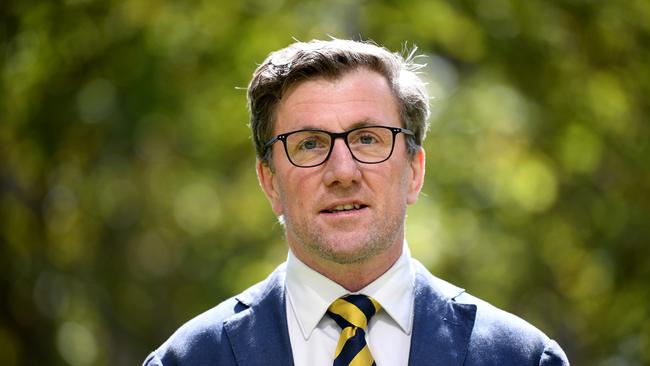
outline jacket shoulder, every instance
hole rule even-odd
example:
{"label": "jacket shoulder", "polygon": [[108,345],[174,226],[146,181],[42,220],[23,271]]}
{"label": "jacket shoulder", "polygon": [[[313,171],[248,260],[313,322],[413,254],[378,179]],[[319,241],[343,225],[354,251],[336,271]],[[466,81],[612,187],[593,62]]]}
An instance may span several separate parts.
{"label": "jacket shoulder", "polygon": [[233,297],[208,310],[187,322],[175,331],[169,339],[147,357],[143,365],[147,366],[162,365],[197,365],[206,364],[217,356],[225,357],[224,351],[231,352],[229,347],[220,347],[228,342],[227,337],[224,332],[223,325],[227,319],[246,308]]}
{"label": "jacket shoulder", "polygon": [[441,299],[452,306],[459,305],[464,308],[473,307],[475,312],[467,350],[465,365],[502,365],[507,364],[544,366],[557,365],[569,365],[566,355],[558,344],[537,328],[519,317],[513,314],[498,308],[487,302],[474,296],[455,286],[430,274],[419,262],[416,271],[431,286]]}
{"label": "jacket shoulder", "polygon": [[215,364],[224,365],[236,364],[230,341],[225,330],[225,325],[231,320],[246,312],[255,303],[268,294],[270,288],[279,285],[278,276],[283,274],[283,265],[265,280],[247,289],[238,295],[232,297],[188,321],[179,328],[157,349],[148,355],[142,366],[175,365],[211,365]]}
{"label": "jacket shoulder", "polygon": [[455,302],[475,305],[477,310],[475,321],[469,346],[467,363],[471,365],[476,364],[502,364],[518,360],[516,364],[537,365],[570,365],[561,347],[540,330],[526,321],[513,314],[495,307],[487,302],[467,293],[463,293],[455,298]]}

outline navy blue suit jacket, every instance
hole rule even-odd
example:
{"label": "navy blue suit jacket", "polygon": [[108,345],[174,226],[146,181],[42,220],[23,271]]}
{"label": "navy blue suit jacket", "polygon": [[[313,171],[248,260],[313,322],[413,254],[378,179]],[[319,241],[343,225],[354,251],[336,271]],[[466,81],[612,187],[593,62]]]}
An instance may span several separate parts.
{"label": "navy blue suit jacket", "polygon": [[[533,366],[570,365],[559,345],[527,322],[468,294],[456,287],[431,275],[420,263],[416,261],[416,270],[414,320],[409,361],[409,365],[442,365],[446,366],[463,365],[526,365]],[[191,320],[180,328],[160,347],[146,358],[143,366],[187,366],[228,365],[251,366],[293,365],[291,346],[288,331],[285,306],[285,265],[281,265],[267,279]]]}

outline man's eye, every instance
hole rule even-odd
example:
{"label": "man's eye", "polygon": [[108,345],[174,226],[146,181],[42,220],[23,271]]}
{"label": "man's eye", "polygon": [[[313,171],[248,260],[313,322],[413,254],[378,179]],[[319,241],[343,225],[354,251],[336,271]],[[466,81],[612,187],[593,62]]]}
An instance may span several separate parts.
{"label": "man's eye", "polygon": [[372,133],[364,133],[353,137],[350,142],[351,143],[355,145],[372,145],[377,144],[381,142],[381,139],[376,135]]}
{"label": "man's eye", "polygon": [[310,138],[312,139],[306,139],[303,141],[301,143],[298,147],[301,150],[311,150],[319,148],[323,146],[323,145],[319,140],[315,138]]}
{"label": "man's eye", "polygon": [[377,142],[377,140],[374,136],[370,135],[361,135],[358,140],[362,144],[372,144]]}

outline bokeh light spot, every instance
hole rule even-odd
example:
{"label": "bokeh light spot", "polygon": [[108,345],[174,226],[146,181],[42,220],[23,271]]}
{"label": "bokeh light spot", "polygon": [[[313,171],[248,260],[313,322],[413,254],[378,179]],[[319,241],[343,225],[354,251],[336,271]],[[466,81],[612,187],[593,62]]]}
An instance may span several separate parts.
{"label": "bokeh light spot", "polygon": [[84,366],[93,364],[97,356],[97,343],[95,337],[89,329],[80,323],[72,321],[69,321],[62,324],[59,329],[57,335],[57,347],[60,354],[66,362],[73,366]]}
{"label": "bokeh light spot", "polygon": [[178,225],[189,233],[196,235],[201,235],[215,228],[219,223],[221,216],[221,209],[220,201],[214,189],[210,184],[201,182],[195,182],[187,185],[180,190],[174,202],[174,217]]}
{"label": "bokeh light spot", "polygon": [[93,79],[83,86],[79,92],[77,99],[77,106],[80,119],[87,123],[95,123],[102,122],[109,118],[114,109],[116,94],[114,85],[109,80],[103,79]]}
{"label": "bokeh light spot", "polygon": [[561,139],[559,150],[563,164],[568,170],[580,173],[588,173],[593,171],[600,163],[602,151],[602,143],[597,135],[589,129],[579,124],[570,124]]}
{"label": "bokeh light spot", "polygon": [[529,158],[519,165],[514,171],[510,181],[510,190],[512,197],[519,206],[527,211],[536,212],[540,212],[546,210],[555,202],[557,194],[557,179],[553,170],[550,166],[539,159]]}

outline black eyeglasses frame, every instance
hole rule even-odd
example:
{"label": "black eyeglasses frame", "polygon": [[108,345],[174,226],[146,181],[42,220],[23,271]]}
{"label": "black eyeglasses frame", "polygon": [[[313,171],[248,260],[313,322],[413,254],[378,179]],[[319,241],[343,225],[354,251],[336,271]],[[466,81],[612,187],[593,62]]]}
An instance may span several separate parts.
{"label": "black eyeglasses frame", "polygon": [[[409,129],[397,127],[376,125],[371,125],[367,126],[362,126],[343,132],[338,133],[317,129],[303,129],[281,134],[274,136],[264,145],[265,149],[270,148],[276,141],[282,141],[287,158],[292,165],[302,168],[310,168],[322,165],[328,160],[332,152],[336,139],[341,138],[344,142],[354,160],[366,164],[378,164],[387,161],[392,155],[394,148],[396,137],[399,133],[403,133],[409,136],[414,136],[414,133]],[[390,130],[392,133],[392,142],[390,151],[386,158],[380,161],[374,162],[369,162],[358,159],[350,147],[347,138],[350,133],[362,129],[366,129],[368,128],[384,128]],[[293,162],[290,156],[287,145],[287,137],[293,134],[303,132],[321,132],[330,136],[331,140],[329,150],[323,161],[317,164],[309,165],[299,165]]]}

